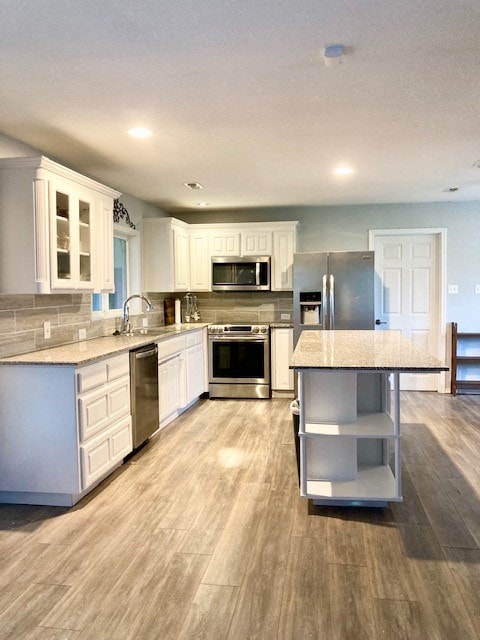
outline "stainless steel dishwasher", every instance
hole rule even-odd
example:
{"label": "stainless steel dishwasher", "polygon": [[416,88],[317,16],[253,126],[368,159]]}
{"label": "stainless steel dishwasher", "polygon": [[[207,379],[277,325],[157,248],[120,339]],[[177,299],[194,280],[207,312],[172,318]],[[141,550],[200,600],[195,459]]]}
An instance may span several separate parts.
{"label": "stainless steel dishwasher", "polygon": [[133,449],[137,448],[144,442],[159,428],[159,405],[158,382],[158,349],[157,344],[150,344],[130,351],[130,368],[132,424],[133,436]]}

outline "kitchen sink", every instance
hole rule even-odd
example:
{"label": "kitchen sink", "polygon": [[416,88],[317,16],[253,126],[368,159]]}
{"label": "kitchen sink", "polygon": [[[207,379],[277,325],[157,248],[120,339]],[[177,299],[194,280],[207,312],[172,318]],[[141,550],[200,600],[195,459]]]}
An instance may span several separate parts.
{"label": "kitchen sink", "polygon": [[159,327],[145,327],[137,328],[132,330],[131,335],[159,335],[167,333],[174,331],[174,327],[168,327],[163,326]]}

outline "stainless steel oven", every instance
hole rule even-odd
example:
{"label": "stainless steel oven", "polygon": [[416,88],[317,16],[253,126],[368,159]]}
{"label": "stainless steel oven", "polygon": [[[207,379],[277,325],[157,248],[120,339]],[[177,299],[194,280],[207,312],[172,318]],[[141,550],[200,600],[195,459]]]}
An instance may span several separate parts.
{"label": "stainless steel oven", "polygon": [[212,325],[208,327],[209,377],[209,393],[211,398],[270,398],[270,338],[268,325],[229,325]]}

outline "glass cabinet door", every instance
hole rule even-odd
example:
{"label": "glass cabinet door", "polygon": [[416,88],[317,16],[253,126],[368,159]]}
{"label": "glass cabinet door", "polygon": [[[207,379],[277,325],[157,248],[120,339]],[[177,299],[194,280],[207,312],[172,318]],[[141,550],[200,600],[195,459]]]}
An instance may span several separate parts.
{"label": "glass cabinet door", "polygon": [[72,214],[71,205],[71,199],[70,195],[56,190],[55,195],[56,217],[55,216],[56,226],[56,278],[59,280],[66,280],[71,281],[72,277],[71,269],[72,265],[71,254],[71,242],[72,238],[71,219]]}
{"label": "glass cabinet door", "polygon": [[93,290],[92,267],[92,254],[94,242],[92,231],[94,227],[93,219],[94,215],[94,198],[86,191],[80,192],[65,182],[58,181],[51,181],[49,187],[50,191],[51,231],[50,241],[51,259],[51,288],[61,290]]}
{"label": "glass cabinet door", "polygon": [[92,260],[91,251],[91,246],[92,242],[91,235],[91,225],[92,207],[90,203],[81,199],[79,201],[79,271],[80,283],[85,283],[90,284],[92,280],[91,273],[91,264]]}

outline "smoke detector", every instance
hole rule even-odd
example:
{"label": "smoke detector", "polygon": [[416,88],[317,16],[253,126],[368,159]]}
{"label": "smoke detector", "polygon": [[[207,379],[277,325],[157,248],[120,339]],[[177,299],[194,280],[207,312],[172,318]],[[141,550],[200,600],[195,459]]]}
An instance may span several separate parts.
{"label": "smoke detector", "polygon": [[344,49],[343,45],[330,45],[324,48],[324,62],[327,67],[331,66],[335,66],[344,62]]}

